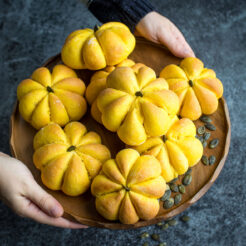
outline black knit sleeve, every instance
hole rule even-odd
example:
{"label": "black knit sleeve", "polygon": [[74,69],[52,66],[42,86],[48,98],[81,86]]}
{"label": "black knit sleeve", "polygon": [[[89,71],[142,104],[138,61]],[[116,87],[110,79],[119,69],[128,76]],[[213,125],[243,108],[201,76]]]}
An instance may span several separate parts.
{"label": "black knit sleeve", "polygon": [[132,31],[134,31],[136,24],[148,13],[154,10],[154,8],[151,3],[147,0],[93,0],[88,2],[88,7],[89,9],[96,18],[101,22],[118,21],[123,23],[127,25],[131,30]]}

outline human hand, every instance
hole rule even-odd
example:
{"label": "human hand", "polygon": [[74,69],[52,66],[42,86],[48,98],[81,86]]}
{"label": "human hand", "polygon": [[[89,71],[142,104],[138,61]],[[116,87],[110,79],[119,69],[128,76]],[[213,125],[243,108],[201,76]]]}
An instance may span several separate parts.
{"label": "human hand", "polygon": [[195,57],[194,53],[182,34],[176,26],[169,20],[165,17],[153,11],[149,13],[143,18],[139,22],[136,26],[135,30],[135,35],[139,35],[144,37],[149,40],[156,43],[165,45],[174,55],[181,58],[190,57]]}
{"label": "human hand", "polygon": [[21,162],[2,153],[0,155],[0,196],[5,203],[10,207],[19,215],[23,217],[28,217],[38,222],[54,226],[66,228],[76,229],[83,228],[87,228],[87,226],[72,222],[61,217],[64,211],[61,205],[52,196],[47,193],[37,184],[28,168]]}

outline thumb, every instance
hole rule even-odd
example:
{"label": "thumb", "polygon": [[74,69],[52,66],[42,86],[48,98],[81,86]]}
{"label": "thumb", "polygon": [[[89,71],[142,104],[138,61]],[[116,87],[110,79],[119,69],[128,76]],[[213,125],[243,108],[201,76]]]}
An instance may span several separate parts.
{"label": "thumb", "polygon": [[33,182],[29,186],[27,191],[26,192],[26,197],[32,201],[35,204],[43,211],[47,214],[53,217],[61,217],[64,211],[61,205],[58,201],[45,191],[33,180]]}

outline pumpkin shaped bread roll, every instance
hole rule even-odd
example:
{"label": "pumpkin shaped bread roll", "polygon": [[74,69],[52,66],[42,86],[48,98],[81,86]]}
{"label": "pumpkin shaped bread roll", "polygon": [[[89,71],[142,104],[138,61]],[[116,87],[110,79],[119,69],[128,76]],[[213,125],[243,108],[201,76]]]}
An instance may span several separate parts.
{"label": "pumpkin shaped bread roll", "polygon": [[106,84],[106,88],[101,92],[97,98],[97,106],[101,114],[101,120],[104,126],[109,130],[117,133],[120,139],[125,143],[129,145],[139,145],[146,141],[147,136],[160,136],[166,133],[174,117],[177,113],[179,109],[179,101],[177,95],[168,89],[168,84],[163,78],[157,78],[154,70],[142,64],[137,64],[132,67],[118,67],[107,77]]}
{"label": "pumpkin shaped bread roll", "polygon": [[135,224],[139,219],[146,220],[154,218],[157,214],[159,210],[159,203],[158,199],[164,194],[166,186],[165,181],[161,175],[161,169],[159,161],[154,157],[150,155],[145,155],[141,156],[136,150],[130,149],[122,149],[116,156],[115,160],[111,159],[105,162],[102,167],[102,170],[99,175],[94,178],[91,187],[91,192],[96,198],[96,209],[103,217],[109,220],[119,220],[125,224]]}
{"label": "pumpkin shaped bread roll", "polygon": [[30,79],[23,80],[19,85],[17,89],[17,95],[19,102],[19,111],[23,118],[35,128],[38,129],[52,122],[56,123],[62,126],[66,125],[70,121],[78,120],[85,114],[87,107],[86,101],[83,96],[85,92],[85,85],[83,81],[77,77],[76,73],[70,68],[64,65],[59,64],[54,67],[51,73],[47,67],[40,67],[34,71]]}
{"label": "pumpkin shaped bread roll", "polygon": [[109,22],[94,30],[86,28],[87,29],[77,30],[71,33],[67,38],[61,52],[62,60],[65,64],[74,69],[83,69],[98,70],[104,68],[108,65],[109,66],[113,66],[121,62],[128,57],[128,56],[133,50],[135,46],[135,37],[130,31],[128,27],[122,23],[118,22]]}
{"label": "pumpkin shaped bread roll", "polygon": [[165,78],[169,85],[169,89],[175,92],[179,96],[180,104],[180,110],[179,114],[184,118],[188,118],[192,120],[196,120],[203,114],[212,114],[217,110],[218,106],[218,99],[222,97],[223,93],[223,86],[220,80],[216,76],[215,72],[211,69],[204,68],[203,62],[197,58],[192,57],[188,57],[181,61],[180,66],[172,64],[165,67],[160,73],[160,77]]}
{"label": "pumpkin shaped bread roll", "polygon": [[41,178],[44,185],[53,190],[61,190],[66,194],[72,196],[77,196],[87,191],[90,186],[91,182],[101,169],[102,163],[110,158],[110,153],[106,146],[102,145],[100,136],[94,132],[87,132],[86,127],[82,124],[78,122],[71,122],[65,126],[64,131],[58,124],[52,123],[39,130],[39,132],[35,135],[33,143],[34,149],[33,161],[35,165],[41,172]]}

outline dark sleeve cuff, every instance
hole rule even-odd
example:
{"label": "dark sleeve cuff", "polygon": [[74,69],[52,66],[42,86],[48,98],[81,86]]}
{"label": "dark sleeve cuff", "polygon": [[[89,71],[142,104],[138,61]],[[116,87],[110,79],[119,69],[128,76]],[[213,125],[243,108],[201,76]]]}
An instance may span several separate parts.
{"label": "dark sleeve cuff", "polygon": [[89,9],[96,18],[101,22],[117,21],[121,22],[125,24],[129,27],[132,32],[134,32],[135,28],[135,27],[140,20],[147,14],[152,11],[154,11],[154,8],[148,0],[112,0],[108,1],[102,0],[91,0],[93,1],[89,1]]}

